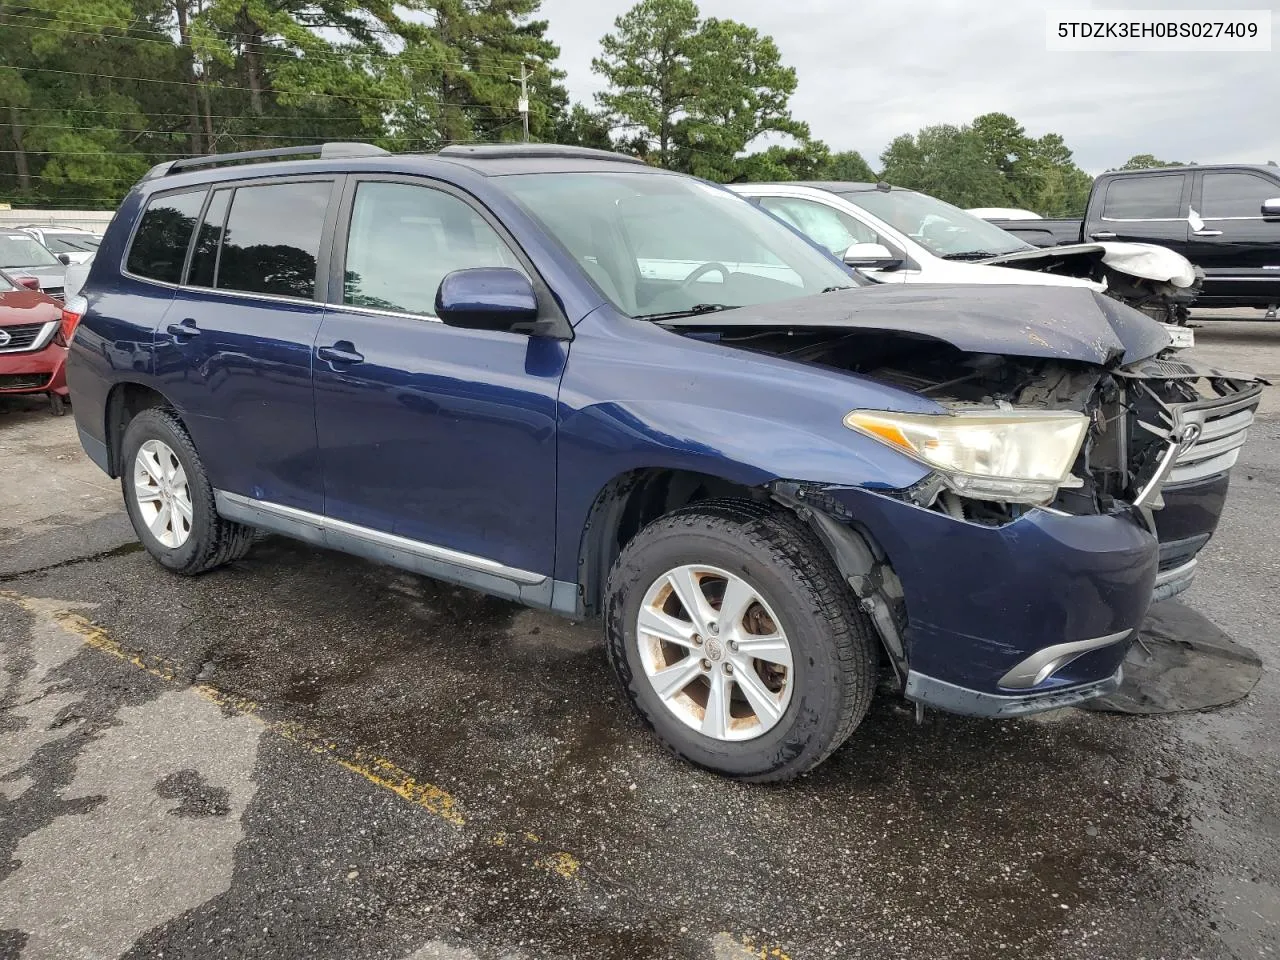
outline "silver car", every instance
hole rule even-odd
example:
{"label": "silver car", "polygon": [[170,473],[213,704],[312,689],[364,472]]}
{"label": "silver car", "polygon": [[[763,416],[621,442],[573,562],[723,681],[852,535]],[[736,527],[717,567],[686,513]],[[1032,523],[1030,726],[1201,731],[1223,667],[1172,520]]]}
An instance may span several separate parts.
{"label": "silver car", "polygon": [[66,265],[37,239],[25,231],[0,231],[0,268],[14,277],[30,276],[39,279],[41,291],[61,300],[64,290]]}

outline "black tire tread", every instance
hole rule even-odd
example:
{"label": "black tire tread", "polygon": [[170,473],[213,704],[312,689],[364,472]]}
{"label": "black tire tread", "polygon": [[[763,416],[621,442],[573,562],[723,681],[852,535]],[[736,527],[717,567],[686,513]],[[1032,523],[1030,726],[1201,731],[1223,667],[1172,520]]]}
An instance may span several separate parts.
{"label": "black tire tread", "polygon": [[625,632],[614,621],[628,555],[654,540],[711,529],[743,539],[748,548],[771,559],[811,592],[818,614],[825,622],[838,659],[841,710],[833,732],[826,743],[799,763],[768,772],[736,778],[749,782],[775,782],[790,779],[818,766],[847,740],[868,712],[877,684],[879,642],[865,613],[860,609],[823,544],[800,518],[781,507],[749,500],[724,498],[697,502],[669,513],[645,527],[624,548],[611,570],[608,586],[606,645],[610,662],[623,681],[624,689],[633,706],[666,747],[688,761],[678,744],[663,736],[654,726],[637,699],[624,648]]}
{"label": "black tire tread", "polygon": [[[163,424],[172,433],[181,454],[196,469],[187,471],[188,488],[195,508],[198,497],[210,517],[209,535],[200,542],[195,553],[190,560],[180,566],[165,565],[174,572],[186,576],[194,576],[246,557],[254,541],[256,529],[222,518],[217,512],[213,490],[194,444],[182,421],[170,408],[153,407],[142,411],[126,425],[126,433],[137,425],[140,430],[150,423]],[[125,482],[125,474],[122,470],[122,487]],[[130,495],[126,486],[125,497]]]}

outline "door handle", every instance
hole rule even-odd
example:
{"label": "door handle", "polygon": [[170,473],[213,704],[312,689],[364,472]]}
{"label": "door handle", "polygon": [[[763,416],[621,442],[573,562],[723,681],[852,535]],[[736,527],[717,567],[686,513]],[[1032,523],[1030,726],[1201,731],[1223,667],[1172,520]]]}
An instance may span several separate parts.
{"label": "door handle", "polygon": [[1193,235],[1199,237],[1213,237],[1222,235],[1222,230],[1204,229],[1193,231]]}
{"label": "door handle", "polygon": [[1106,231],[1098,232],[1090,234],[1090,239],[1097,240],[1112,240],[1116,238],[1116,234],[1114,232]]}
{"label": "door handle", "polygon": [[201,331],[193,318],[186,318],[180,323],[171,324],[166,327],[166,332],[177,339],[193,337],[199,335]]}
{"label": "door handle", "polygon": [[350,341],[343,340],[327,346],[318,347],[316,353],[318,358],[330,363],[355,364],[364,361],[364,356],[358,352]]}

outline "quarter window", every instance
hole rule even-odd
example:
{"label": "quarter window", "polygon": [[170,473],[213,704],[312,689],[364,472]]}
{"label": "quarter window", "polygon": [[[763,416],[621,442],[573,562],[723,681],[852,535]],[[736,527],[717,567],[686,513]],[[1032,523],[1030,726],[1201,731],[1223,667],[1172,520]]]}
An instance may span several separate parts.
{"label": "quarter window", "polygon": [[1184,177],[1180,174],[1143,177],[1129,177],[1114,179],[1108,185],[1103,211],[1103,218],[1121,220],[1178,219],[1183,215],[1181,199]]}
{"label": "quarter window", "polygon": [[310,299],[314,297],[318,255],[330,190],[330,182],[285,183],[236,188],[223,235],[215,282],[216,288]]}
{"label": "quarter window", "polygon": [[344,304],[434,317],[435,296],[444,276],[456,270],[481,267],[523,268],[501,237],[472,207],[454,196],[432,188],[392,182],[367,182],[359,184],[353,205],[344,272]]}
{"label": "quarter window", "polygon": [[173,284],[179,284],[187,250],[206,191],[202,188],[198,190],[153,197],[148,204],[132,242],[126,261],[126,270],[137,276]]}
{"label": "quarter window", "polygon": [[1204,173],[1202,184],[1202,198],[1200,214],[1204,219],[1241,218],[1261,219],[1261,205],[1268,199],[1280,197],[1280,183],[1245,173]]}

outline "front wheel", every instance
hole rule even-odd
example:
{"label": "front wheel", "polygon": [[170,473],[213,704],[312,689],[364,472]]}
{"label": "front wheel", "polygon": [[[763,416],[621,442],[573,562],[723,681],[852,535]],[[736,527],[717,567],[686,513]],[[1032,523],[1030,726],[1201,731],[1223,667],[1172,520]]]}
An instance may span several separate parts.
{"label": "front wheel", "polygon": [[627,544],[611,572],[606,607],[609,658],[636,710],[675,753],[695,764],[730,777],[760,782],[790,779],[820,763],[852,733],[869,707],[876,680],[876,646],[872,628],[820,542],[797,517],[749,501],[725,500],[696,504],[655,521]]}

